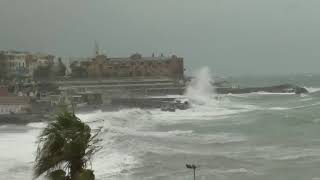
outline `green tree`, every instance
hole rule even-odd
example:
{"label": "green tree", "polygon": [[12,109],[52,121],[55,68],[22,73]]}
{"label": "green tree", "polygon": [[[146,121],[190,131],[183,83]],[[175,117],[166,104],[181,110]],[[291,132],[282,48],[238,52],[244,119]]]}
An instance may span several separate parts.
{"label": "green tree", "polygon": [[55,120],[49,123],[47,127],[41,133],[38,140],[38,147],[34,170],[34,175],[36,179],[41,175],[46,174],[49,179],[58,180],[94,180],[94,175],[92,170],[86,169],[89,162],[93,154],[101,148],[97,144],[100,140],[96,138],[100,130],[99,130],[92,135],[91,128],[70,112],[64,112],[59,114]]}

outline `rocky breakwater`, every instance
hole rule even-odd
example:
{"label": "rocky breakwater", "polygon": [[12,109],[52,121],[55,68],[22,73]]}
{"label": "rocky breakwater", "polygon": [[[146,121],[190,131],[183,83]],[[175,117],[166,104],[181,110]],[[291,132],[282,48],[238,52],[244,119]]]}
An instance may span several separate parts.
{"label": "rocky breakwater", "polygon": [[259,92],[278,93],[288,93],[303,94],[308,93],[308,90],[305,88],[290,84],[283,84],[281,85],[270,86],[262,87],[248,87],[244,88],[240,87],[219,87],[215,88],[216,93],[221,94],[241,94]]}
{"label": "rocky breakwater", "polygon": [[160,111],[164,111],[175,112],[177,110],[186,110],[190,108],[191,107],[189,102],[187,101],[181,102],[181,100],[176,100],[172,102],[169,102],[162,104],[160,109],[162,110]]}

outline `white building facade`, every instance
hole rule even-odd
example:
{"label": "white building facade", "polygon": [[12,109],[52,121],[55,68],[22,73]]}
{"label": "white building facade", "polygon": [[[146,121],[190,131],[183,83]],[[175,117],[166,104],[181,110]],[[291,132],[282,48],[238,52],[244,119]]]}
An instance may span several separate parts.
{"label": "white building facade", "polygon": [[45,54],[33,54],[26,52],[7,51],[3,53],[6,55],[7,63],[7,69],[9,74],[12,75],[20,75],[32,77],[35,70],[40,66],[47,66],[53,64],[54,60],[54,56]]}
{"label": "white building facade", "polygon": [[14,75],[23,74],[27,73],[27,54],[23,53],[13,53],[9,52],[9,53],[5,55],[7,55],[7,60],[8,65],[7,66],[10,74],[16,74]]}

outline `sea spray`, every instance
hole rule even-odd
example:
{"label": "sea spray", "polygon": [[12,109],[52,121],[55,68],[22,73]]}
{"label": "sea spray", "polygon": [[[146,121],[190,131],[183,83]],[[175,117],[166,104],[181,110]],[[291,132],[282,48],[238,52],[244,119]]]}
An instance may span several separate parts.
{"label": "sea spray", "polygon": [[213,81],[211,73],[209,68],[208,67],[204,67],[199,70],[195,72],[194,77],[191,81],[187,88],[185,96],[190,100],[191,103],[200,105],[207,104],[208,101],[214,100],[214,89],[212,85]]}

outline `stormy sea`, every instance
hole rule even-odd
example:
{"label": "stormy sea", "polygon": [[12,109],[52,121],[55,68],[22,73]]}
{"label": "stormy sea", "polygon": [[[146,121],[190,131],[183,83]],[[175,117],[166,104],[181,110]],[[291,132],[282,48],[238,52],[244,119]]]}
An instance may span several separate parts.
{"label": "stormy sea", "polygon": [[[223,95],[218,98],[216,94],[212,93],[213,88],[210,83],[210,73],[206,69],[197,74],[196,82],[189,87],[185,95],[178,98],[187,99],[191,102],[192,107],[186,111],[164,112],[158,109],[151,110],[137,109],[124,109],[113,112],[105,112],[100,110],[90,113],[76,115],[93,128],[103,127],[100,135],[102,149],[94,157],[89,167],[93,168],[98,180],[112,179],[127,180],[181,180],[193,180],[193,171],[185,167],[187,163],[199,166],[196,172],[196,179],[205,180],[215,179],[220,180],[319,180],[320,174],[320,87],[319,76],[313,75],[267,76],[235,78],[231,80],[243,86],[254,86],[271,85],[283,83],[292,83],[307,88],[311,93],[306,95],[286,94],[277,94],[260,92],[256,93],[235,95],[231,94]],[[31,123],[26,126],[16,126],[10,125],[0,126],[0,179],[20,180],[25,179],[32,179],[32,168],[37,146],[36,139],[40,131],[45,127],[46,123]]]}

